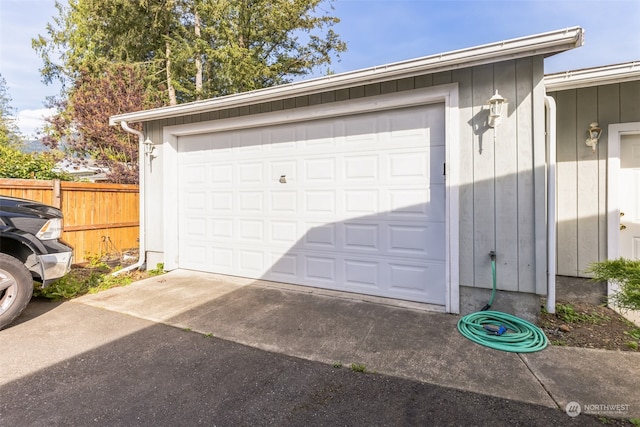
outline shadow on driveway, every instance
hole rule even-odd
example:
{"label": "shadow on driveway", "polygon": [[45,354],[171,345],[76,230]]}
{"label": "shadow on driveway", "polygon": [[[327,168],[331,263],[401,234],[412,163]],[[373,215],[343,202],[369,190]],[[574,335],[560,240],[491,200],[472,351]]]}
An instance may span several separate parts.
{"label": "shadow on driveway", "polygon": [[[338,368],[325,364],[273,353],[108,311],[73,303],[64,303],[56,308],[57,315],[69,320],[65,327],[110,339],[110,327],[136,331],[2,384],[0,388],[0,425],[152,425],[157,426],[198,425],[325,425],[329,426],[494,424],[559,425],[576,423],[562,411],[371,373],[354,372],[347,367]],[[13,331],[32,335],[10,345],[22,347],[25,365],[29,363],[30,341],[38,339],[63,346],[74,346],[61,334],[63,325],[57,319],[53,335],[47,331],[47,315],[42,315],[0,333],[0,342],[5,349]],[[599,425],[594,418],[581,416],[580,425]],[[30,310],[37,312],[43,303],[37,301]],[[6,366],[4,354],[1,365]]]}

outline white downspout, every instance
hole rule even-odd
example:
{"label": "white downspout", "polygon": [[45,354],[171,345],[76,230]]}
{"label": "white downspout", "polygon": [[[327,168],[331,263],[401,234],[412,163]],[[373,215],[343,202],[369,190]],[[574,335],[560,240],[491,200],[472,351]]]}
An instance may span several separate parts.
{"label": "white downspout", "polygon": [[545,99],[547,123],[547,264],[548,268],[547,279],[547,290],[546,309],[548,313],[555,313],[556,297],[556,104],[553,97],[545,95]]}
{"label": "white downspout", "polygon": [[120,123],[123,130],[127,132],[138,136],[139,142],[138,146],[139,168],[139,208],[140,212],[139,217],[139,256],[137,262],[113,273],[113,276],[139,268],[145,263],[146,254],[145,237],[146,232],[145,227],[146,214],[145,209],[145,187],[144,183],[145,167],[143,148],[144,137],[143,133],[129,127],[125,120],[120,122]]}

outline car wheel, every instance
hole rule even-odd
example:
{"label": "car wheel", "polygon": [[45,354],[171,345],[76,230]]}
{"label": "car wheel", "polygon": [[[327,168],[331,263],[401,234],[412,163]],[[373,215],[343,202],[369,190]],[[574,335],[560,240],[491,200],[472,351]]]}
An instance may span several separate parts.
{"label": "car wheel", "polygon": [[30,273],[21,261],[8,255],[0,253],[0,330],[11,323],[25,309],[33,294],[33,280]]}

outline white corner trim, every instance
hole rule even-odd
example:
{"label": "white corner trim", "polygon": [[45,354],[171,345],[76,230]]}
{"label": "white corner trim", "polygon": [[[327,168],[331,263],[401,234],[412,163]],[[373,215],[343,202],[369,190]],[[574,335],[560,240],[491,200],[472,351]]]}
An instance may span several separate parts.
{"label": "white corner trim", "polygon": [[368,112],[378,111],[437,103],[445,103],[445,119],[446,175],[445,188],[447,224],[446,255],[446,277],[447,283],[445,308],[447,312],[459,314],[459,138],[459,94],[458,83],[445,85],[391,94],[288,110],[183,125],[169,126],[163,128],[164,147],[163,151],[164,189],[164,221],[163,228],[164,236],[165,270],[172,270],[179,267],[178,250],[179,229],[180,225],[178,203],[178,141],[180,136],[226,131],[250,127],[266,126]]}

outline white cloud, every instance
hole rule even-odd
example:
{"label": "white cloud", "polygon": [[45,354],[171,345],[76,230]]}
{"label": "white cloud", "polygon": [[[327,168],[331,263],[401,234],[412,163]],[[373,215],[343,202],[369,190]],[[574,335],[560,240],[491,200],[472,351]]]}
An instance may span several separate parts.
{"label": "white cloud", "polygon": [[49,117],[55,113],[55,109],[42,108],[40,109],[23,110],[19,111],[16,117],[16,123],[23,135],[28,138],[35,138],[38,130],[41,130],[45,123],[45,118]]}

